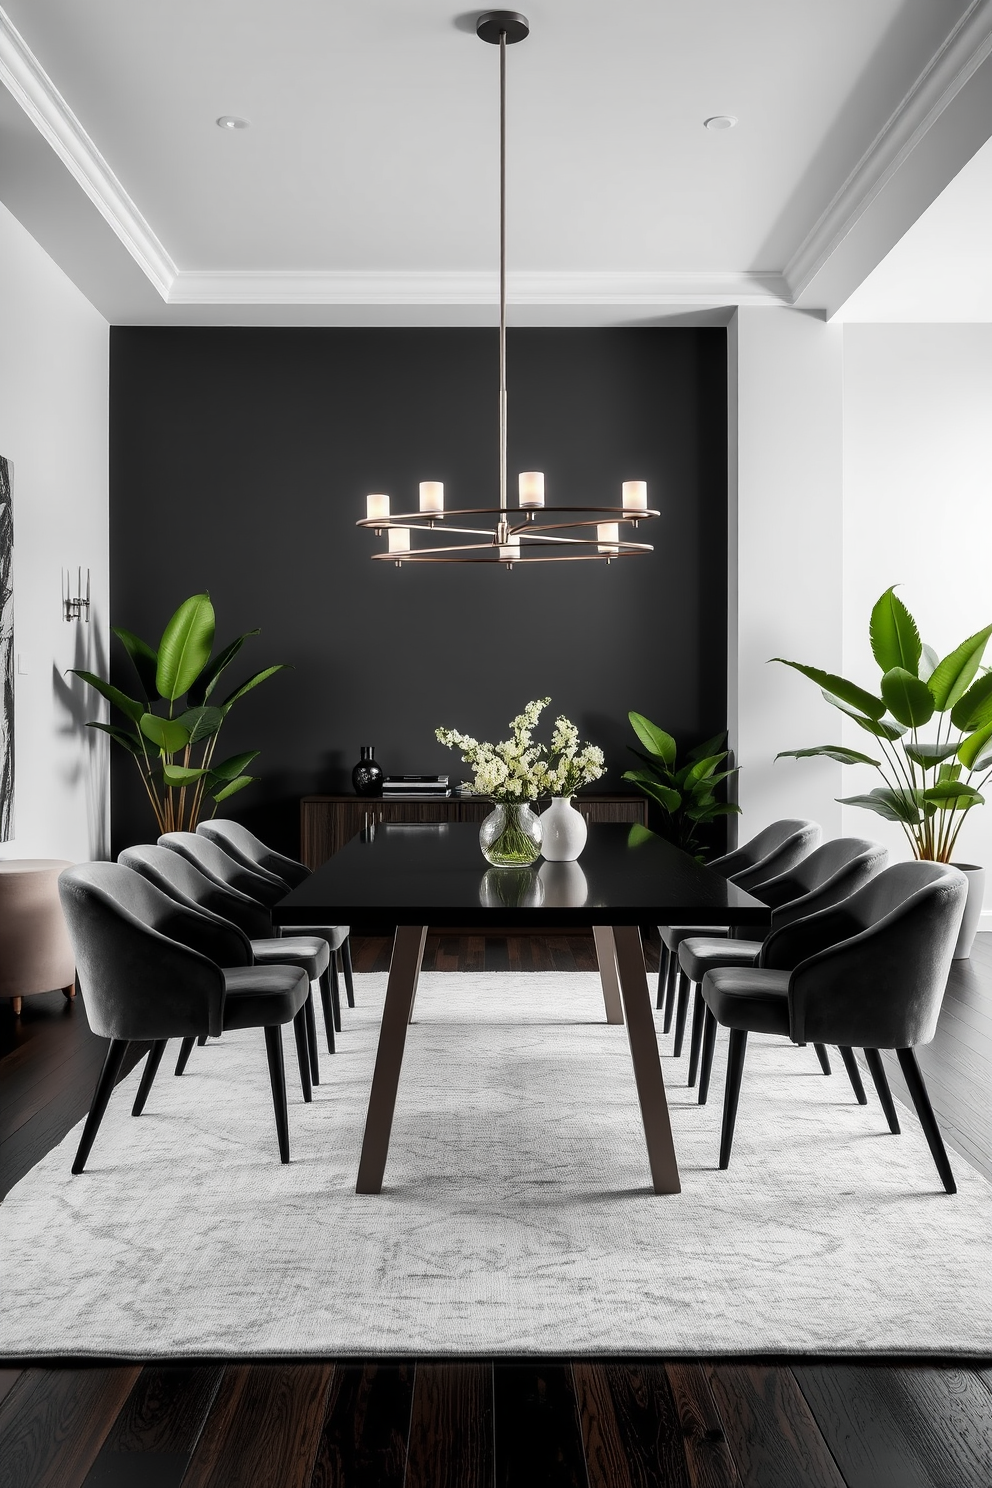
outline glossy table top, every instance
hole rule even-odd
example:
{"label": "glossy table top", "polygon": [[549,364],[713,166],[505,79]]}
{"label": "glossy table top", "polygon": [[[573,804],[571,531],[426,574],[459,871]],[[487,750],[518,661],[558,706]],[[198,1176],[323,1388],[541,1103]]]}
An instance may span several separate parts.
{"label": "glossy table top", "polygon": [[569,926],[688,923],[768,927],[771,913],[766,906],[659,837],[627,824],[590,824],[587,844],[578,862],[553,863],[540,859],[530,868],[490,868],[482,857],[476,824],[442,823],[380,826],[371,840],[356,837],[272,909],[273,919],[279,925],[358,922],[371,916],[401,925],[418,925]]}

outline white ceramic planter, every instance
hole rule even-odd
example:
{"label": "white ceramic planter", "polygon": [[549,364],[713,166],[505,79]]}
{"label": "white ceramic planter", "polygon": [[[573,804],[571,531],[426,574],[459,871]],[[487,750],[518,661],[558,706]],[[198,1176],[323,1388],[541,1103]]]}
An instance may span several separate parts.
{"label": "white ceramic planter", "polygon": [[952,865],[964,874],[968,880],[968,896],[961,926],[953,957],[954,960],[969,959],[983,908],[986,877],[986,869],[978,865],[956,863]]}
{"label": "white ceramic planter", "polygon": [[577,860],[585,845],[587,838],[587,825],[582,815],[571,804],[569,799],[556,797],[541,815],[542,834],[541,851],[545,859],[552,862],[564,862]]}

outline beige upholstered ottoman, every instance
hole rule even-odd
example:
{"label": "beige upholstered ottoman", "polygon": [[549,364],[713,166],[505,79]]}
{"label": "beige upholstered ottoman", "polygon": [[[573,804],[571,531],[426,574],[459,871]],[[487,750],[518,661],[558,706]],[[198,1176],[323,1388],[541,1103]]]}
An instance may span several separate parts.
{"label": "beige upholstered ottoman", "polygon": [[0,998],[12,999],[14,1013],[19,1015],[23,996],[61,989],[68,998],[75,995],[75,972],[74,959],[60,905],[57,884],[60,873],[72,864],[62,860],[42,859],[0,860]]}

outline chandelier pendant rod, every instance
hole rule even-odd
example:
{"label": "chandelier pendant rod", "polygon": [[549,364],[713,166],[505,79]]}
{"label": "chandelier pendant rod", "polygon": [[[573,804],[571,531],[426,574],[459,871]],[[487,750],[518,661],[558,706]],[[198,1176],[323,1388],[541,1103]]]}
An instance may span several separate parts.
{"label": "chandelier pendant rod", "polygon": [[500,509],[504,516],[507,510],[507,398],[506,375],[506,31],[501,29],[499,35],[500,71],[500,324],[499,367],[500,384],[499,399],[500,456]]}

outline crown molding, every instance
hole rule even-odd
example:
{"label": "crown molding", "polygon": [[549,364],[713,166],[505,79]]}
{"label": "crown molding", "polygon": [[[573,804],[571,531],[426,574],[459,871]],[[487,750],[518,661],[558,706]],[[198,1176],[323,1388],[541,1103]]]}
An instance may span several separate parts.
{"label": "crown molding", "polygon": [[0,9],[0,80],[101,214],[163,299],[167,300],[178,271],[176,265],[68,105],[4,11]]}
{"label": "crown molding", "polygon": [[[496,271],[337,271],[307,272],[195,271],[178,273],[167,298],[170,305],[420,305],[495,305],[499,296]],[[676,272],[520,271],[508,274],[508,295],[513,304],[531,306],[613,305],[631,307],[722,305],[778,305],[790,302],[783,277],[775,273],[727,272],[681,273]]]}
{"label": "crown molding", "polygon": [[948,106],[992,53],[992,0],[974,0],[899,104],[786,265],[784,275],[790,300],[797,301]]}

